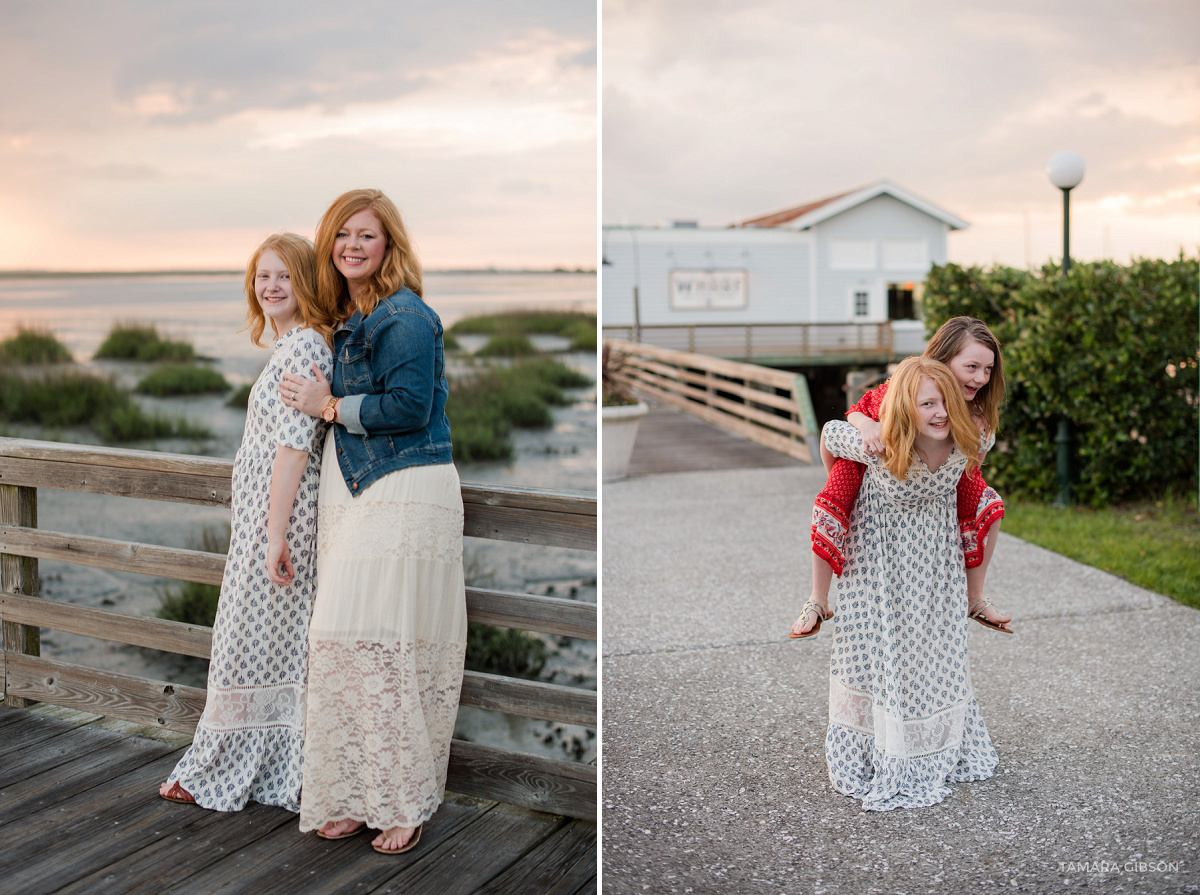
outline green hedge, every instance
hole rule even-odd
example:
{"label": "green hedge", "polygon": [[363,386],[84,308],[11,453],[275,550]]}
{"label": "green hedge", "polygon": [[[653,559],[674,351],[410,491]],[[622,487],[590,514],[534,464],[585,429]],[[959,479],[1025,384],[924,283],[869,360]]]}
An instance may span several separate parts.
{"label": "green hedge", "polygon": [[1175,261],[1140,260],[1128,265],[1102,262],[1074,265],[1066,279],[1055,265],[1036,272],[935,265],[927,279],[923,305],[928,334],[951,316],[966,314],[986,321],[1001,341],[1008,384],[997,447],[989,457],[985,475],[999,490],[1047,500],[1057,492],[1055,435],[1060,416],[1070,420],[1076,501],[1096,507],[1157,494],[1174,487],[1195,487],[1198,449],[1198,261],[1181,257]]}

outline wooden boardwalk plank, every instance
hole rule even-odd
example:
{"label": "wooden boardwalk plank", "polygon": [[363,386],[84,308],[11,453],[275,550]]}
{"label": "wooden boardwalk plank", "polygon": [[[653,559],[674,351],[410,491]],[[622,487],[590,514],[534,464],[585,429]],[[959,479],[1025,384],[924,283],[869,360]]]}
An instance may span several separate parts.
{"label": "wooden boardwalk plank", "polygon": [[60,890],[58,895],[91,895],[100,891],[108,895],[159,895],[172,885],[205,874],[235,851],[243,848],[286,827],[296,828],[296,816],[280,809],[251,803],[242,811],[228,814],[200,809],[193,806],[178,805],[168,809],[174,813],[187,812],[188,823],[172,835],[160,838],[128,856],[117,865],[106,865]]}
{"label": "wooden boardwalk plank", "polygon": [[535,892],[547,895],[573,895],[594,890],[597,870],[594,832],[583,825],[575,823],[563,830],[561,834],[545,840],[502,873],[477,890],[482,895],[503,895],[516,892]]}
{"label": "wooden boardwalk plank", "polygon": [[381,856],[369,848],[371,834],[333,843],[299,831],[295,814],[253,803],[243,811],[225,814],[159,800],[156,789],[178,759],[187,738],[152,730],[151,736],[133,735],[133,725],[41,705],[33,709],[0,709],[0,724],[7,734],[18,734],[34,747],[12,752],[13,765],[0,771],[9,785],[0,784],[0,867],[5,867],[4,890],[30,895],[166,895],[210,895],[279,895],[339,893],[434,892],[440,895],[474,892],[595,893],[596,825],[452,793],[427,827],[416,850],[403,856]]}

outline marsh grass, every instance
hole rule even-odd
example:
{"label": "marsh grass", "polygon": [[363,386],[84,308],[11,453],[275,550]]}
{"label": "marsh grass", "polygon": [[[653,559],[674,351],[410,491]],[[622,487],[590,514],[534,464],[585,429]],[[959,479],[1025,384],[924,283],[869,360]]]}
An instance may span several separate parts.
{"label": "marsh grass", "polygon": [[249,383],[243,385],[236,389],[226,402],[226,406],[233,408],[246,409],[248,405],[250,394],[253,388],[254,383]]}
{"label": "marsh grass", "polygon": [[[220,586],[193,582],[182,582],[164,589],[157,614],[159,618],[210,627],[214,624],[220,593]],[[192,549],[223,554],[227,552],[230,536],[230,528],[227,524],[223,530],[206,525],[190,545]]]}
{"label": "marsh grass", "polygon": [[9,423],[27,423],[49,428],[84,426],[91,428],[104,442],[117,443],[171,437],[202,439],[211,437],[211,431],[183,420],[174,420],[160,414],[145,414],[130,395],[116,386],[112,379],[76,371],[67,371],[29,378],[0,370],[0,415]]}
{"label": "marsh grass", "polygon": [[190,343],[171,340],[162,336],[154,325],[127,322],[115,324],[95,354],[95,358],[130,360],[149,362],[163,361],[180,363],[193,361],[196,357],[194,348]]}
{"label": "marsh grass", "polygon": [[510,433],[513,428],[540,429],[553,425],[552,406],[563,406],[572,402],[562,389],[577,388],[590,384],[590,380],[565,365],[549,358],[533,361],[522,361],[507,367],[497,367],[453,383],[447,410],[451,425],[455,459],[459,462],[481,462],[510,459],[513,453]]}
{"label": "marsh grass", "polygon": [[470,670],[493,674],[531,679],[538,678],[549,656],[547,646],[542,640],[521,631],[473,622],[468,625],[465,667]]}
{"label": "marsh grass", "polygon": [[136,388],[136,392],[161,397],[224,393],[231,389],[229,382],[218,372],[210,368],[191,365],[175,364],[158,368],[141,379]]}
{"label": "marsh grass", "polygon": [[72,358],[70,351],[50,331],[21,326],[14,335],[0,343],[0,362],[22,365],[43,364],[58,364],[70,362]]}
{"label": "marsh grass", "polygon": [[594,335],[597,315],[572,311],[513,311],[499,314],[469,316],[458,321],[449,330],[455,334],[493,335],[503,332],[518,332],[526,334],[560,335],[572,338],[580,327],[590,327]]}
{"label": "marsh grass", "polygon": [[580,321],[567,327],[562,334],[572,340],[568,350],[574,352],[595,352],[597,348],[597,332],[596,321],[593,316],[589,321]]}
{"label": "marsh grass", "polygon": [[507,331],[494,334],[488,340],[475,354],[478,357],[506,357],[510,358],[531,356],[538,353],[536,348],[524,333]]}
{"label": "marsh grass", "polygon": [[1018,498],[1006,500],[1006,513],[1001,530],[1064,556],[1122,577],[1134,584],[1166,595],[1185,605],[1200,609],[1200,516],[1196,508],[1195,492],[1185,495],[1169,493],[1160,499],[1121,505],[1100,510],[1081,507],[1059,508]]}

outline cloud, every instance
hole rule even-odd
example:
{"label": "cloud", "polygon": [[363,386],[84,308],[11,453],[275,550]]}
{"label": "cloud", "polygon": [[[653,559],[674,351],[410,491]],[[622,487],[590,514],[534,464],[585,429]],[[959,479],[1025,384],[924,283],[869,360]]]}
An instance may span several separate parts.
{"label": "cloud", "polygon": [[[8,3],[0,43],[0,235],[0,258],[0,267],[97,266],[96,257],[135,258],[141,245],[149,258],[188,258],[215,252],[211,266],[241,265],[246,234],[286,228],[309,232],[327,202],[348,188],[372,184],[390,192],[415,221],[447,221],[488,207],[487,197],[469,191],[504,191],[509,200],[488,211],[486,228],[507,233],[508,261],[489,248],[479,263],[518,266],[595,263],[596,26],[594,3],[577,0],[448,0],[437,5],[406,0],[368,0],[342,7],[307,0],[244,2],[117,0],[108,4],[63,0],[54,4]],[[440,234],[416,234],[437,252],[467,266],[474,247],[449,224]],[[529,186],[517,208],[511,184]]]}
{"label": "cloud", "polygon": [[1195,172],[1183,161],[1200,151],[1196,125],[1200,102],[1200,72],[1191,37],[1200,27],[1200,7],[1177,0],[1147,5],[1120,0],[1036,2],[866,2],[855,4],[746,0],[740,4],[612,1],[604,4],[604,220],[651,223],[682,217],[720,224],[889,178],[967,218],[1056,207],[1043,170],[1048,157],[1063,147],[1082,152],[1089,168],[1078,199],[1127,195],[1144,204],[1150,196],[1168,196],[1173,211],[1182,212],[1190,199],[1170,191]]}

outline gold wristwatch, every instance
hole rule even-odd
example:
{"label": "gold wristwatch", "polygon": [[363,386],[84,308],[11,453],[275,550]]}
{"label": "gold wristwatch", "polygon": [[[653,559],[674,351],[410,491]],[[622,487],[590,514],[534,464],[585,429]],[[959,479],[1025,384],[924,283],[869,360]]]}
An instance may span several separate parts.
{"label": "gold wristwatch", "polygon": [[331,395],[322,410],[321,416],[324,421],[331,423],[336,419],[337,410],[337,406],[341,399]]}

